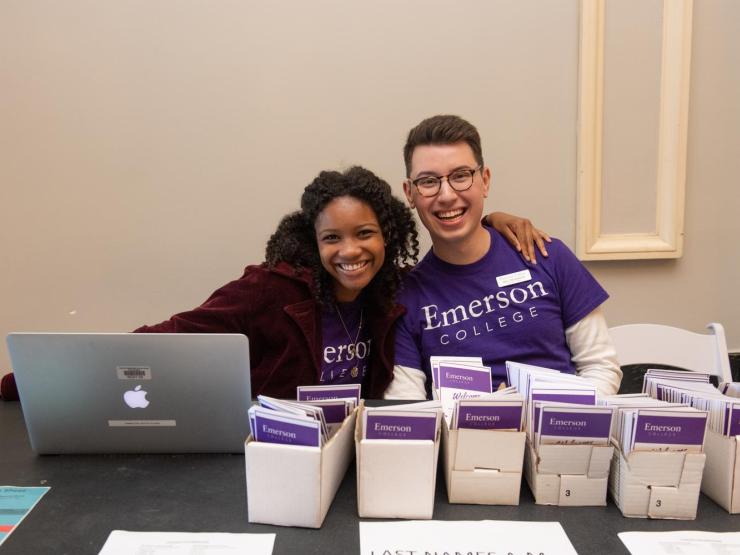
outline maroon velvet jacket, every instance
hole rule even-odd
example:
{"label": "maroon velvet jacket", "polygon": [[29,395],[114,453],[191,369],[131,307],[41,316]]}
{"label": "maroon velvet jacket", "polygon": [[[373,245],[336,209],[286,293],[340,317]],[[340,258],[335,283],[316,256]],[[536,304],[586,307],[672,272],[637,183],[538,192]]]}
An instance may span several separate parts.
{"label": "maroon velvet jacket", "polygon": [[[296,399],[296,385],[318,385],[321,372],[322,337],[321,308],[315,300],[312,291],[312,274],[305,270],[298,273],[288,264],[282,263],[270,270],[264,265],[247,267],[242,277],[225,285],[216,291],[200,306],[192,310],[180,313],[159,324],[140,327],[134,332],[155,333],[244,333],[249,339],[252,389],[253,396],[264,394],[276,397]],[[364,380],[362,389],[364,398],[381,398],[393,375],[394,345],[393,324],[406,310],[398,304],[386,313],[380,307],[368,306],[365,310],[372,338],[370,368]],[[9,374],[2,379],[2,396],[7,400],[18,399],[13,376]]]}
{"label": "maroon velvet jacket", "polygon": [[[242,277],[225,285],[216,291],[200,307],[176,315],[157,325],[139,327],[135,332],[243,333],[249,338],[252,390],[253,395],[265,394],[276,397],[296,399],[296,385],[318,385],[321,372],[322,339],[321,308],[315,300],[312,291],[312,274],[304,270],[297,274],[293,267],[281,262],[275,269],[269,269],[264,265],[247,267]],[[366,310],[372,339],[370,367],[363,384],[363,396],[367,398],[381,398],[393,376],[394,344],[393,324],[405,310],[397,305],[387,313],[378,307],[368,306]]]}

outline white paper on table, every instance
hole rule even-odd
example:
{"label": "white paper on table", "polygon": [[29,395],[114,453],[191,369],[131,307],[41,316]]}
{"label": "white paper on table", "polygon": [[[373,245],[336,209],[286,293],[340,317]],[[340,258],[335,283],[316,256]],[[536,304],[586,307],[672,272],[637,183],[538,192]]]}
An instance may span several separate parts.
{"label": "white paper on table", "polygon": [[520,554],[533,553],[548,555],[573,555],[577,554],[561,525],[556,522],[497,521],[486,520],[482,521],[415,521],[393,522],[360,522],[360,537],[361,555],[377,555],[401,553],[489,553],[487,552]]}
{"label": "white paper on table", "polygon": [[740,554],[740,532],[733,532],[721,533],[697,531],[676,531],[672,532],[624,532],[617,534],[632,555],[699,555]]}
{"label": "white paper on table", "polygon": [[137,532],[114,530],[110,534],[99,555],[176,555],[184,555],[195,553],[206,555],[212,553],[221,555],[230,552],[237,554],[248,553],[252,555],[271,555],[276,534],[216,533],[149,532]]}

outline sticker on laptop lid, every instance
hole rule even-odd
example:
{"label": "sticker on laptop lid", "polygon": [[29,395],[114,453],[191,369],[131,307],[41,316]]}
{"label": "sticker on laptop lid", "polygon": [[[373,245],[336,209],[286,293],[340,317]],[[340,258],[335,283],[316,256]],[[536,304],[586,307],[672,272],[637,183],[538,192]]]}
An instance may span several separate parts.
{"label": "sticker on laptop lid", "polygon": [[176,420],[108,420],[108,426],[111,427],[176,427]]}
{"label": "sticker on laptop lid", "polygon": [[499,276],[496,277],[497,285],[500,287],[504,287],[510,285],[528,281],[532,279],[530,271],[527,269],[516,272]]}
{"label": "sticker on laptop lid", "polygon": [[151,369],[149,366],[133,365],[122,365],[116,367],[117,375],[119,380],[151,380]]}

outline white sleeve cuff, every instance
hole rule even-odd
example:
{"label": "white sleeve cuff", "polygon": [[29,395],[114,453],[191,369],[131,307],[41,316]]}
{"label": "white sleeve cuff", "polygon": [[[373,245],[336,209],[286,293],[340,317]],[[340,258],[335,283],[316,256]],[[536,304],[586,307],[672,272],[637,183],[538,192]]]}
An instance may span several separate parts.
{"label": "white sleeve cuff", "polygon": [[609,334],[607,325],[601,308],[597,308],[575,324],[565,330],[566,340],[571,353],[571,359],[575,365],[577,374],[590,380],[597,388],[599,395],[612,395],[617,393],[622,379],[622,372],[617,360],[616,350]]}
{"label": "white sleeve cuff", "polygon": [[426,377],[423,371],[416,369],[395,364],[394,368],[393,379],[384,394],[384,399],[413,400],[424,400],[427,398],[425,389]]}

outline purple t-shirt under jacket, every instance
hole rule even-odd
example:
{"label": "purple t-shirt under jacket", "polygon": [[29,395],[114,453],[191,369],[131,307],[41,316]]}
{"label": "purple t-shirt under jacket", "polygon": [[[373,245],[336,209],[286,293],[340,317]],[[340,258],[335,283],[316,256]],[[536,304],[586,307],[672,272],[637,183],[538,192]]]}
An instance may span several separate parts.
{"label": "purple t-shirt under jacket", "polygon": [[[362,299],[349,303],[340,303],[336,306],[324,310],[322,314],[322,335],[323,341],[320,383],[325,384],[338,384],[361,383],[369,367],[371,340],[369,326],[366,320],[362,306]],[[341,317],[337,311],[341,311]]]}

